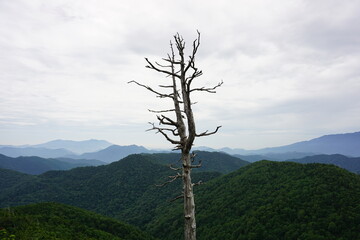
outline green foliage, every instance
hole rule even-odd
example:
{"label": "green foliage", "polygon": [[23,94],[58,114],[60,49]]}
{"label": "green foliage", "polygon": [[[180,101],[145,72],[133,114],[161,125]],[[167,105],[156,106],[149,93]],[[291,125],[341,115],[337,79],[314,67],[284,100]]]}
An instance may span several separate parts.
{"label": "green foliage", "polygon": [[6,230],[5,228],[0,228],[0,240],[15,240],[15,235],[13,234],[9,234]]}
{"label": "green foliage", "polygon": [[[11,181],[12,184],[4,184],[4,188],[0,189],[0,207],[22,205],[39,202],[58,202],[75,206],[90,210],[134,224],[138,226],[144,226],[149,222],[156,218],[156,213],[161,206],[167,205],[169,200],[175,197],[181,193],[181,180],[175,183],[162,187],[154,186],[168,180],[168,176],[175,173],[166,166],[153,163],[151,156],[145,155],[132,155],[120,161],[105,166],[78,168],[68,171],[51,171],[38,176],[29,176],[15,173],[15,178],[7,171],[0,177],[4,182]],[[212,178],[218,177],[220,173],[198,173],[193,176],[195,181],[206,181]],[[18,181],[14,181],[17,177]]]}
{"label": "green foliage", "polygon": [[109,240],[123,239],[134,240],[150,240],[154,238],[129,225],[117,221],[94,213],[77,208],[55,203],[42,203],[39,204],[16,207],[13,209],[4,209],[0,210],[0,226],[4,227],[0,232],[0,240],[6,240],[15,239],[14,235],[9,235],[5,229],[16,235],[16,239],[26,239],[67,240],[78,239]]}
{"label": "green foliage", "polygon": [[[229,173],[234,171],[244,166],[249,164],[249,162],[245,161],[233,156],[229,155],[225,153],[216,152],[194,151],[196,153],[195,162],[202,161],[202,167],[193,170],[193,172],[212,172]],[[152,157],[152,162],[158,163],[166,165],[173,164],[181,165],[180,161],[181,155],[180,153],[160,153],[156,154],[146,154]]]}
{"label": "green foliage", "polygon": [[[195,188],[198,235],[198,240],[235,239],[294,239],[305,240],[309,239],[344,240],[360,239],[360,176],[334,166],[321,164],[304,164],[262,161],[244,167],[234,172],[222,176],[218,173],[208,172],[199,172],[193,175],[194,183],[201,179],[208,183]],[[181,181],[159,188],[154,185],[166,181],[168,176],[175,173],[165,166],[159,165],[153,155],[132,155],[124,159],[106,166],[79,168],[68,171],[52,171],[39,176],[30,176],[9,171],[0,171],[0,203],[2,207],[48,201],[60,202],[87,209],[131,223],[162,239],[181,239],[183,230],[182,200],[171,202],[167,201],[181,194]],[[39,211],[39,217],[24,218],[20,221],[39,221],[46,212]],[[9,225],[0,225],[9,232],[18,236]],[[37,224],[29,224],[35,228]]]}
{"label": "green foliage", "polygon": [[[196,190],[196,198],[198,233],[198,239],[204,240],[227,239],[262,239],[266,240],[289,239],[309,240],[318,239],[328,240],[343,239],[360,239],[360,181],[360,177],[334,166],[316,164],[302,165],[294,163],[278,163],[266,161],[261,161],[245,167],[235,172],[213,180]],[[156,220],[148,224],[146,230],[158,236],[162,239],[181,239],[182,234],[181,207],[168,206],[160,213]]]}

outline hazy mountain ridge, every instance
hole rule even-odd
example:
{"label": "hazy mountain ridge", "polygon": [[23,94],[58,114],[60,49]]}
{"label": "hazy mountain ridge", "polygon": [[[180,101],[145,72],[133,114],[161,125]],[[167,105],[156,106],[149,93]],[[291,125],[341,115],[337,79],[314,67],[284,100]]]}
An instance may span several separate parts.
{"label": "hazy mountain ridge", "polygon": [[49,149],[45,148],[29,147],[17,147],[13,146],[11,147],[0,147],[0,154],[6,155],[7,156],[17,158],[15,157],[26,156],[35,156],[45,158],[53,158],[64,157],[68,155],[72,155],[73,153],[72,152],[65,149]]}
{"label": "hazy mountain ridge", "polygon": [[54,149],[65,149],[74,153],[78,154],[82,154],[88,152],[93,152],[101,150],[113,145],[113,144],[107,141],[103,140],[99,140],[93,139],[81,141],[66,140],[58,139],[59,140],[55,140],[41,144],[33,145],[31,147],[41,148]]}
{"label": "hazy mountain ridge", "polygon": [[354,173],[360,174],[360,157],[354,158],[349,157],[339,154],[334,154],[330,155],[319,155],[309,156],[299,159],[290,159],[286,161],[288,161],[306,164],[311,163],[315,163],[332,164],[345,169]]}
{"label": "hazy mountain ridge", "polygon": [[96,166],[106,164],[106,163],[96,160],[87,160],[81,159],[77,160],[64,158],[54,159],[42,158],[34,156],[30,157],[20,157],[14,158],[10,157],[0,154],[0,168],[9,169],[29,174],[41,174],[47,171],[54,170],[67,170],[78,167],[91,166]]}
{"label": "hazy mountain ridge", "polygon": [[[119,160],[131,154],[144,153],[151,153],[168,152],[168,150],[150,150],[142,146],[132,145],[127,146],[113,145],[107,141],[101,140],[72,141],[68,140],[55,140],[44,144],[21,146],[0,146],[0,153],[11,157],[26,156],[37,156],[45,158],[55,158],[64,157],[78,159],[95,159],[106,162],[111,162]],[[356,157],[360,155],[360,132],[351,133],[327,135],[307,141],[304,141],[278,147],[266,148],[255,150],[247,150],[239,148],[234,149],[230,148],[225,148],[215,149],[207,147],[194,147],[193,151],[202,151],[223,152],[237,156],[245,160],[252,161],[266,159],[279,161],[321,154],[339,154]],[[80,154],[74,154],[81,151],[92,149],[92,151]],[[243,156],[254,155],[251,157],[245,157]],[[99,150],[94,149],[104,148]]]}
{"label": "hazy mountain ridge", "polygon": [[360,132],[355,132],[353,133],[337,134],[327,135],[317,138],[306,141],[299,142],[288,145],[277,147],[260,149],[255,151],[257,153],[266,153],[273,152],[271,153],[297,152],[307,152],[319,154],[339,154],[356,157],[360,156]]}
{"label": "hazy mountain ridge", "polygon": [[133,145],[125,146],[116,145],[112,145],[108,147],[99,151],[94,152],[86,153],[76,156],[70,156],[72,155],[69,156],[74,158],[89,159],[96,159],[108,163],[120,160],[123,158],[128,156],[132,154],[147,153],[151,153],[154,151],[149,150],[142,146]]}

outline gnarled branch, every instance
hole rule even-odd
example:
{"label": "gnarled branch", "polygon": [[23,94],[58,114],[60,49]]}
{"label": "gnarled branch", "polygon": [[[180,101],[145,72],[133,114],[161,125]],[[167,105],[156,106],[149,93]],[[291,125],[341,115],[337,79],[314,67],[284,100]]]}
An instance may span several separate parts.
{"label": "gnarled branch", "polygon": [[198,134],[194,135],[197,137],[200,137],[212,135],[216,133],[222,126],[217,126],[217,128],[212,132],[208,132],[208,130],[205,131],[205,132]]}
{"label": "gnarled branch", "polygon": [[154,93],[158,96],[156,97],[163,98],[169,98],[173,99],[174,98],[173,94],[167,94],[161,93],[155,90],[150,87],[143,84],[136,82],[138,81],[133,80],[128,82],[129,83],[134,83]]}

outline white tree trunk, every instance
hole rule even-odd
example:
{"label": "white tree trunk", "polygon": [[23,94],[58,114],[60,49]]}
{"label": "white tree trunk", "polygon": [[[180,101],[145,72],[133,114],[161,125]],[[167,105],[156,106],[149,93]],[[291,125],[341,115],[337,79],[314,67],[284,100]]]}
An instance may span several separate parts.
{"label": "white tree trunk", "polygon": [[195,206],[193,190],[193,185],[191,179],[191,160],[189,152],[188,154],[184,153],[182,154],[183,166],[183,181],[184,203],[184,239],[187,240],[196,240],[196,229],[195,210]]}

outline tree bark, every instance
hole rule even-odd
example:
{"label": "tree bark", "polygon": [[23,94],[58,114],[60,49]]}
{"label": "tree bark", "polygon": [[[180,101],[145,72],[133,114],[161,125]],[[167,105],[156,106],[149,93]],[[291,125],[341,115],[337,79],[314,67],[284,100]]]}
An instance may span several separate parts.
{"label": "tree bark", "polygon": [[183,170],[183,177],[184,211],[184,239],[187,240],[196,240],[196,229],[195,208],[195,204],[193,190],[193,186],[191,178],[191,158],[189,153],[182,153],[182,162],[184,163]]}

